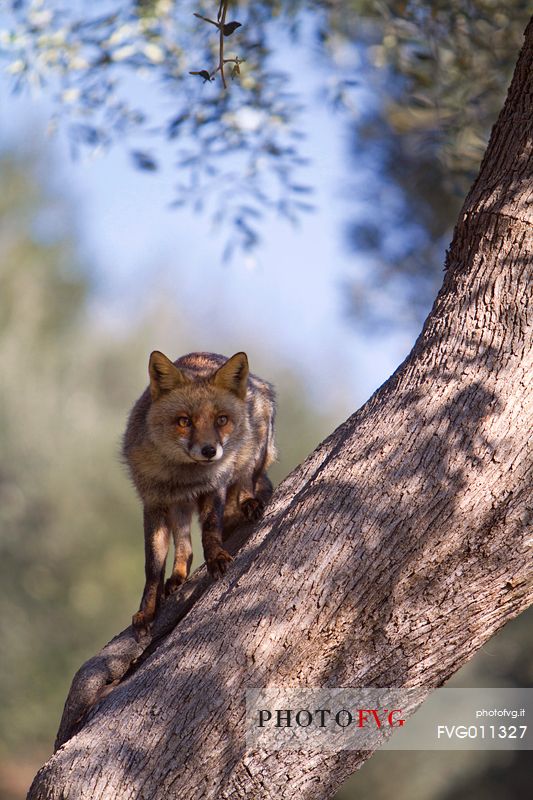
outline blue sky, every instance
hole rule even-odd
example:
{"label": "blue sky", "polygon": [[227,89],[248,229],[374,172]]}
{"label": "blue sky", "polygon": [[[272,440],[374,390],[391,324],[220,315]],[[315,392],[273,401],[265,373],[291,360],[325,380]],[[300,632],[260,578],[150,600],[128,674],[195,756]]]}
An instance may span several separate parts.
{"label": "blue sky", "polygon": [[[415,332],[375,338],[359,334],[345,315],[342,282],[366,266],[359,256],[348,250],[343,235],[344,225],[357,209],[358,168],[349,157],[347,126],[317,99],[320,78],[309,50],[294,46],[282,56],[296,79],[307,106],[303,121],[308,137],[302,148],[312,161],[304,178],[315,186],[314,202],[316,211],[303,217],[299,226],[294,228],[276,217],[262,227],[262,244],[252,256],[237,252],[230,264],[222,264],[223,239],[213,231],[205,218],[185,209],[170,209],[174,171],[143,173],[134,170],[126,150],[120,146],[101,156],[72,161],[64,132],[51,141],[60,171],[55,183],[64,184],[75,203],[81,250],[95,271],[99,288],[93,310],[103,318],[127,321],[132,314],[142,317],[143,309],[158,292],[193,319],[196,348],[226,352],[229,348],[253,350],[253,341],[263,342],[272,355],[303,376],[314,399],[348,413],[356,409],[390,374],[410,349]],[[1,115],[0,139],[5,142],[30,136],[35,140],[44,140],[51,107],[48,97],[11,97],[5,79],[0,85],[1,107],[10,111]],[[136,88],[138,106],[151,90],[140,83]],[[359,176],[368,179],[366,164],[361,164]],[[156,342],[147,342],[147,352],[161,345]]]}

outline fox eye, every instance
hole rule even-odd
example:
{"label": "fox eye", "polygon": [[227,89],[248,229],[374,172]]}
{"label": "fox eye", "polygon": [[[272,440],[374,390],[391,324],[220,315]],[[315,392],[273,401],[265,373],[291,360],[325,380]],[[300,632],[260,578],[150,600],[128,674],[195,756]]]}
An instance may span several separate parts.
{"label": "fox eye", "polygon": [[222,427],[226,425],[228,421],[228,417],[225,415],[219,415],[217,418],[216,422],[217,426]]}
{"label": "fox eye", "polygon": [[190,427],[192,423],[191,419],[187,416],[179,416],[177,420],[177,426],[181,428],[185,428]]}

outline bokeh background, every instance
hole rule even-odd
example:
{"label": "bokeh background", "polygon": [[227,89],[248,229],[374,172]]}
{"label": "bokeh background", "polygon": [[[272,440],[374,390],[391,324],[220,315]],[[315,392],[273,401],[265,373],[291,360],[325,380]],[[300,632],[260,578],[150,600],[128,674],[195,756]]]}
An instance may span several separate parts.
{"label": "bokeh background", "polygon": [[[219,87],[187,76],[212,51],[208,31],[184,28],[185,7],[212,15],[214,3],[141,2],[68,4],[57,2],[7,2],[0,14],[0,212],[0,564],[0,799],[22,799],[36,770],[49,755],[70,681],[79,665],[128,624],[144,583],[141,511],[117,453],[129,408],[146,384],[148,353],[157,347],[173,358],[192,350],[247,351],[254,371],[276,383],[279,400],[278,437],[281,456],[272,473],[277,483],[377,388],[409,352],[441,281],[444,256],[462,200],[475,173],[509,81],[527,20],[527,3],[479,1],[423,4],[415,2],[267,2],[232,4],[244,22],[241,49],[249,56],[241,80],[222,98]],[[528,795],[527,753],[386,753],[377,753],[339,793],[338,800],[358,798],[514,798]],[[533,678],[531,612],[508,624],[452,681],[457,686],[528,686]],[[117,12],[110,22],[69,28],[69,19],[87,23],[98,13]],[[101,58],[82,65],[89,44]],[[184,51],[174,48],[178,21]]]}

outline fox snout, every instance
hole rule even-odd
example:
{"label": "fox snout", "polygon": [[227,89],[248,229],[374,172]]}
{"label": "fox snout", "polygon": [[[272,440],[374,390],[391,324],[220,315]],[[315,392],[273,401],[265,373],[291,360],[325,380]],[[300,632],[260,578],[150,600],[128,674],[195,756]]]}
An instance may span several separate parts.
{"label": "fox snout", "polygon": [[193,443],[189,449],[189,453],[194,460],[201,462],[214,462],[220,460],[223,455],[223,447],[219,442],[215,445],[211,443]]}

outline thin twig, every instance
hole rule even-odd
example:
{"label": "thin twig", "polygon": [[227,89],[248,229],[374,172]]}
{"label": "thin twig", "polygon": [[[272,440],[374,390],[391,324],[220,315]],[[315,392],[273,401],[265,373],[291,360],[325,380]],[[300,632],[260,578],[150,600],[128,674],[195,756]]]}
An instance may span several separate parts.
{"label": "thin twig", "polygon": [[219,8],[219,68],[221,73],[222,83],[225,90],[227,88],[224,71],[224,35],[223,30],[224,28],[227,10],[228,0],[221,0]]}
{"label": "thin twig", "polygon": [[211,24],[218,28],[218,24],[212,20],[196,12],[193,12],[193,15],[198,18]]}
{"label": "thin twig", "polygon": [[[229,0],[220,0],[217,15],[217,22],[194,11],[194,16],[213,25],[219,29],[219,60],[218,65],[213,71],[209,73],[209,80],[213,79],[216,74],[220,70],[223,88],[227,89],[224,67],[225,64],[231,62],[237,65],[236,70],[238,73],[238,66],[242,59],[224,59],[224,41],[226,22],[226,16],[228,8]],[[234,22],[228,26],[227,36],[231,35],[236,27],[240,27],[240,23]],[[203,72],[191,72],[191,74],[196,74],[204,76]],[[207,70],[204,74],[207,75]]]}

